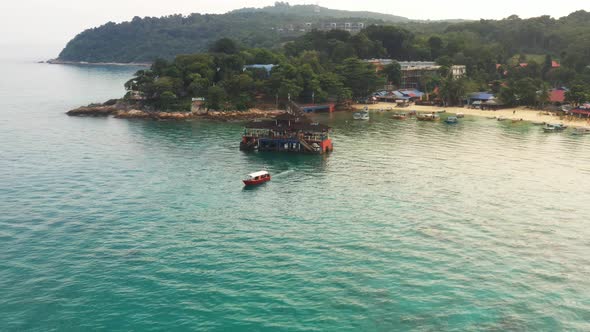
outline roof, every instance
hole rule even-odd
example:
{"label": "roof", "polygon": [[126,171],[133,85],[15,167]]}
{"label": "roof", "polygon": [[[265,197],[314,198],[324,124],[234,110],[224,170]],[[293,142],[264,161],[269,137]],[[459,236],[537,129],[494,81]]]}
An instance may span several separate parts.
{"label": "roof", "polygon": [[250,69],[264,69],[268,72],[270,72],[274,66],[277,66],[274,64],[253,64],[251,65],[245,65],[243,68],[243,70]]}
{"label": "roof", "polygon": [[259,172],[255,172],[248,174],[248,176],[253,178],[259,176],[265,175],[269,173],[266,171],[257,171]]}
{"label": "roof", "polygon": [[290,126],[283,126],[277,125],[274,120],[267,120],[265,121],[256,121],[250,122],[245,125],[246,128],[257,129],[264,129],[280,131],[288,130],[297,131],[305,131],[320,132],[327,131],[331,129],[329,126],[323,125],[319,123],[315,123],[307,121],[301,122],[292,122]]}
{"label": "roof", "polygon": [[562,89],[554,89],[550,91],[549,96],[549,100],[552,102],[556,102],[563,103],[565,100],[565,96],[566,90]]}
{"label": "roof", "polygon": [[574,109],[570,111],[570,113],[584,115],[590,115],[590,110],[582,109]]}
{"label": "roof", "polygon": [[559,68],[560,66],[560,65],[557,61],[553,60],[552,61],[552,68]]}
{"label": "roof", "polygon": [[474,100],[489,100],[495,97],[494,96],[494,95],[490,93],[484,92],[477,92],[469,95],[469,99]]}
{"label": "roof", "polygon": [[424,93],[416,89],[402,89],[404,90],[400,90],[400,91],[404,96],[413,97],[421,97],[425,94]]}

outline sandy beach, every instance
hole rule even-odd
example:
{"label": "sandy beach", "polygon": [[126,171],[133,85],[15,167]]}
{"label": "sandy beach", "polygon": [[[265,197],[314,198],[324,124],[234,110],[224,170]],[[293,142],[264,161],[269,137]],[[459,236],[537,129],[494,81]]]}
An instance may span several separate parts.
{"label": "sandy beach", "polygon": [[590,121],[587,119],[567,118],[544,114],[543,111],[527,109],[523,107],[513,108],[508,108],[494,111],[474,109],[470,109],[463,107],[444,107],[422,106],[412,105],[406,108],[397,108],[393,103],[376,103],[378,104],[367,105],[357,104],[352,107],[355,109],[361,109],[366,106],[372,110],[385,110],[393,112],[407,112],[411,110],[415,110],[419,112],[429,113],[444,110],[449,113],[462,113],[466,115],[470,115],[484,117],[502,117],[516,120],[521,119],[525,121],[535,122],[560,123],[573,127],[581,127],[590,128]]}

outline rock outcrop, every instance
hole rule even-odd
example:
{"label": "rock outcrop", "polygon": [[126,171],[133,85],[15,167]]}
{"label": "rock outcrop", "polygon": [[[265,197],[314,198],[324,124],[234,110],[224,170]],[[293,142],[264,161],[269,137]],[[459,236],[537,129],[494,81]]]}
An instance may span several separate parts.
{"label": "rock outcrop", "polygon": [[244,121],[268,118],[272,118],[286,112],[279,110],[269,110],[251,109],[247,111],[210,111],[206,113],[200,112],[174,112],[152,111],[137,109],[142,105],[136,104],[132,104],[119,100],[111,100],[103,104],[93,104],[81,107],[68,111],[66,114],[70,116],[90,116],[94,117],[105,116],[112,116],[123,119],[142,119],[165,120],[186,120],[198,118],[209,119],[220,121]]}

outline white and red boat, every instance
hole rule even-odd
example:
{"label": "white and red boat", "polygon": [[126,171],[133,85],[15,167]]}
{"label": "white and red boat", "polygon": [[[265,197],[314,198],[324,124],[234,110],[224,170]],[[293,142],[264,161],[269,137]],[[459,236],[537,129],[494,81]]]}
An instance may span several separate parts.
{"label": "white and red boat", "polygon": [[247,175],[247,178],[243,180],[244,184],[247,186],[258,185],[267,182],[271,180],[271,175],[266,171],[259,171]]}

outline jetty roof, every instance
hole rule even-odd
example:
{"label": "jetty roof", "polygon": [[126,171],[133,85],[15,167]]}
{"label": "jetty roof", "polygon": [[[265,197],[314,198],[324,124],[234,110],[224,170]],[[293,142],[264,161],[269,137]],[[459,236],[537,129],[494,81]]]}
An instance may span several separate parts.
{"label": "jetty roof", "polygon": [[318,132],[327,131],[331,129],[330,127],[322,124],[307,121],[303,122],[292,122],[290,126],[285,126],[277,125],[274,120],[267,120],[263,121],[254,121],[247,123],[245,127],[251,129],[264,129],[280,131],[288,130],[299,131],[303,131]]}

